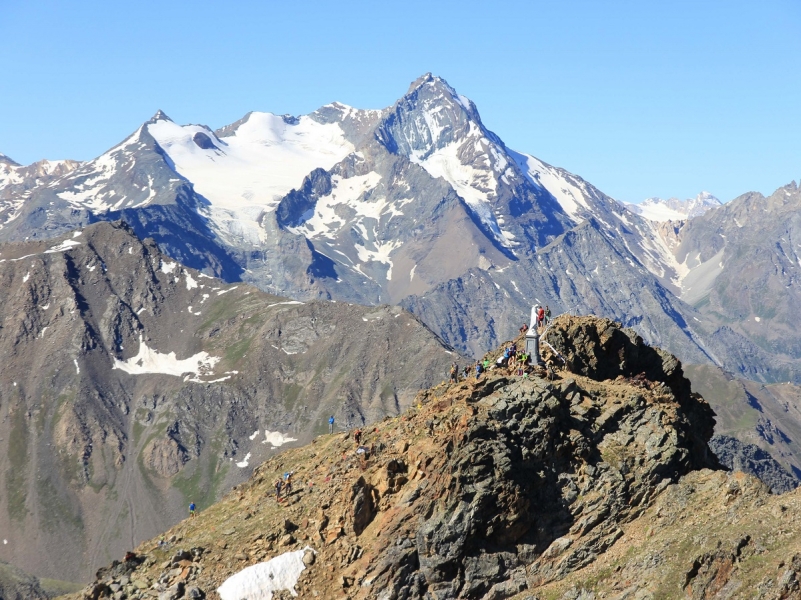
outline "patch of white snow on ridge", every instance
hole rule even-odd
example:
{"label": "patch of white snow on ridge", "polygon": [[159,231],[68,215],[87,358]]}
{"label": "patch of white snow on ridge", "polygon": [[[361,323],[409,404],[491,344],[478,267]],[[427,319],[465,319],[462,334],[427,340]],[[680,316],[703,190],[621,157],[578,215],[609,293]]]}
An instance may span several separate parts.
{"label": "patch of white snow on ridge", "polygon": [[582,209],[590,210],[585,198],[584,190],[569,181],[561,174],[560,170],[545,163],[530,155],[509,151],[510,155],[514,158],[518,165],[531,182],[538,187],[546,189],[557,201],[565,212],[576,221],[580,220]]}
{"label": "patch of white snow on ridge", "polygon": [[210,373],[220,358],[212,356],[203,351],[185,359],[178,360],[174,351],[164,354],[148,347],[140,335],[138,354],[123,361],[114,357],[113,369],[119,369],[127,373],[135,375],[151,373],[181,376],[187,373],[193,373],[198,376]]}
{"label": "patch of white snow on ridge", "polygon": [[249,461],[251,457],[251,453],[249,451],[244,458],[243,461],[235,463],[237,467],[241,468],[245,468],[248,467]]}
{"label": "patch of white snow on ridge", "polygon": [[198,285],[196,281],[194,280],[189,272],[185,272],[186,278],[186,284],[187,290],[190,290],[197,287]]}
{"label": "patch of white snow on ridge", "polygon": [[168,274],[172,273],[177,266],[178,263],[176,262],[171,263],[167,261],[161,261],[160,269],[163,273]]}
{"label": "patch of white snow on ridge", "polygon": [[57,245],[52,247],[45,252],[45,254],[50,253],[63,252],[75,246],[82,245],[78,242],[73,240],[67,240]]}
{"label": "patch of white snow on ridge", "polygon": [[[503,232],[492,210],[490,201],[497,193],[498,182],[494,175],[496,170],[502,173],[506,168],[506,160],[491,141],[481,135],[477,125],[471,122],[468,142],[453,142],[437,150],[424,158],[413,153],[410,157],[411,161],[421,166],[434,178],[441,178],[448,182],[493,235],[500,244],[511,249],[518,244],[511,240],[514,236],[507,232]],[[476,149],[483,154],[486,167],[480,169],[468,164],[463,164],[460,155],[465,145],[475,141]]]}
{"label": "patch of white snow on ridge", "polygon": [[253,434],[249,436],[249,438],[252,442],[259,434],[260,432],[261,431],[257,429]]}
{"label": "patch of white snow on ridge", "polygon": [[[299,188],[305,176],[317,167],[329,169],[353,151],[354,147],[346,139],[340,126],[336,123],[322,124],[307,116],[300,117],[295,125],[274,114],[254,112],[236,130],[234,134],[220,139],[206,127],[195,125],[183,126],[164,120],[148,125],[148,130],[174,163],[176,171],[194,184],[194,188],[216,207],[235,210],[254,205],[262,206],[268,210],[274,209],[280,199],[293,188]],[[203,149],[192,140],[199,133],[210,139],[214,147]]]}
{"label": "patch of white snow on ridge", "polygon": [[646,200],[640,204],[632,205],[629,204],[623,205],[629,210],[651,221],[662,222],[672,220],[682,220],[687,219],[687,215],[671,208],[663,204]]}
{"label": "patch of white snow on ridge", "polygon": [[77,359],[73,359],[74,364],[76,368],[76,373],[79,374],[80,374],[80,370],[79,365]]}
{"label": "patch of white snow on ridge", "polygon": [[360,204],[368,204],[359,202],[363,195],[372,190],[377,186],[381,179],[380,175],[374,171],[367,174],[345,179],[336,175],[332,177],[332,192],[318,199],[313,213],[307,214],[303,223],[296,227],[287,228],[293,232],[310,238],[331,237],[345,221],[336,214],[336,207],[343,205],[373,217],[374,207],[370,213],[364,212],[370,208],[361,207]]}
{"label": "patch of white snow on ridge", "polygon": [[217,590],[222,600],[271,600],[275,592],[287,590],[294,596],[298,596],[294,589],[301,574],[306,567],[302,560],[305,552],[312,549],[308,547],[292,552],[288,552],[275,557],[270,560],[247,567],[227,579]]}
{"label": "patch of white snow on ridge", "polygon": [[265,429],[265,438],[262,442],[262,444],[269,444],[274,447],[279,447],[285,444],[290,442],[297,441],[297,439],[277,431],[273,432]]}
{"label": "patch of white snow on ridge", "polygon": [[283,302],[274,303],[266,306],[265,308],[268,308],[280,305],[300,305],[304,304],[303,302],[299,301],[281,301]]}

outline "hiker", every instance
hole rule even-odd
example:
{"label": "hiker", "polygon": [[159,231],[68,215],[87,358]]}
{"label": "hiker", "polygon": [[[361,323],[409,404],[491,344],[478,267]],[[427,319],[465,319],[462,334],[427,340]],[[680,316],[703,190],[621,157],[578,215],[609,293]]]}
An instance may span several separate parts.
{"label": "hiker", "polygon": [[488,371],[491,365],[491,363],[489,359],[487,358],[486,357],[482,364],[483,370],[484,372]]}
{"label": "hiker", "polygon": [[463,370],[462,377],[462,378],[465,382],[469,377],[469,366],[467,365],[466,364]]}
{"label": "hiker", "polygon": [[291,471],[284,474],[284,480],[283,485],[284,493],[285,497],[290,495],[292,490],[292,478],[294,474],[294,471]]}
{"label": "hiker", "polygon": [[543,327],[544,323],[545,315],[545,309],[541,306],[539,306],[537,310],[537,324],[538,328],[539,328]]}
{"label": "hiker", "polygon": [[523,376],[524,374],[525,366],[528,361],[528,355],[524,353],[519,356],[518,361],[518,365],[517,376]]}
{"label": "hiker", "polygon": [[191,502],[189,506],[189,514],[191,518],[195,517],[196,506],[194,502]]}
{"label": "hiker", "polygon": [[450,381],[454,383],[458,382],[458,365],[454,362],[451,367],[450,372]]}
{"label": "hiker", "polygon": [[335,416],[331,415],[328,421],[329,427],[329,434],[332,434],[334,431]]}
{"label": "hiker", "polygon": [[483,372],[483,368],[480,362],[477,361],[475,365],[475,377],[477,380],[480,379],[481,373]]}
{"label": "hiker", "polygon": [[276,481],[274,485],[275,486],[276,500],[280,502],[281,498],[281,493],[283,486],[283,480],[279,477]]}
{"label": "hiker", "polygon": [[545,322],[546,324],[550,323],[551,317],[551,312],[548,306],[549,305],[546,305],[545,310],[544,317],[545,315]]}
{"label": "hiker", "polygon": [[528,326],[525,322],[519,329],[519,333],[523,334],[527,332],[528,328]]}
{"label": "hiker", "polygon": [[354,433],[354,439],[356,443],[357,446],[360,446],[361,443],[362,433],[360,429],[357,429]]}

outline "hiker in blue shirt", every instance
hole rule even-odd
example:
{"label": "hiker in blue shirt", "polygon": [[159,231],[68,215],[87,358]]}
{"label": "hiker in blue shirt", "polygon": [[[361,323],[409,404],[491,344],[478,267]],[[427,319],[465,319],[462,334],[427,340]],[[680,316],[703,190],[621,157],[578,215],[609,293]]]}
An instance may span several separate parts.
{"label": "hiker in blue shirt", "polygon": [[189,506],[189,511],[190,517],[194,518],[195,516],[196,506],[194,502],[191,502]]}
{"label": "hiker in blue shirt", "polygon": [[329,433],[332,434],[334,430],[335,417],[332,415],[329,419],[328,421],[329,425]]}

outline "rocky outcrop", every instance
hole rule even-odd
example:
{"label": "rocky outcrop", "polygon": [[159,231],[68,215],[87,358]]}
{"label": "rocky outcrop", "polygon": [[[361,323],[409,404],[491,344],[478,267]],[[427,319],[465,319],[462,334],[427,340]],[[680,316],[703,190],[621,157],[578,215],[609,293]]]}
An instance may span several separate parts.
{"label": "rocky outcrop", "polygon": [[[172,550],[148,542],[135,551],[148,557],[136,576],[149,582],[150,589],[164,594],[181,582],[209,592],[242,568],[308,545],[315,551],[294,589],[303,596],[333,597],[341,592],[351,598],[503,598],[542,589],[592,565],[613,548],[633,524],[688,473],[719,466],[706,447],[714,422],[712,412],[681,378],[680,365],[662,353],[647,348],[612,323],[600,319],[558,320],[554,326],[566,340],[568,330],[586,338],[571,352],[571,361],[615,378],[599,380],[577,373],[550,374],[538,369],[520,378],[501,368],[491,369],[485,378],[439,386],[420,393],[412,409],[397,418],[385,420],[364,431],[357,442],[351,434],[318,437],[307,447],[290,450],[258,467],[250,481],[238,487],[221,502],[168,532],[176,544],[206,548],[190,575],[182,576],[164,560]],[[293,491],[276,503],[273,484],[277,476],[293,471]],[[591,341],[613,340],[604,347],[616,349],[611,359]],[[643,372],[663,376],[663,381],[644,378]],[[610,361],[625,365],[616,376]],[[123,597],[140,597],[136,591]]]}
{"label": "rocky outcrop", "polygon": [[47,600],[53,596],[47,593],[42,587],[40,581],[36,578],[7,563],[0,561],[0,599],[5,600]]}
{"label": "rocky outcrop", "polygon": [[726,468],[733,471],[741,471],[757,477],[767,485],[774,493],[779,494],[792,490],[799,486],[801,481],[783,468],[769,453],[754,444],[747,444],[731,436],[714,435],[709,444],[711,449]]}

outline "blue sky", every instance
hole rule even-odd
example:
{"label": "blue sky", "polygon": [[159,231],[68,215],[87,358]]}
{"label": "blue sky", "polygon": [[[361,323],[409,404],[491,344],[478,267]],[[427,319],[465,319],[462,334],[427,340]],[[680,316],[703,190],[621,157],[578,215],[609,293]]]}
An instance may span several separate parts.
{"label": "blue sky", "polygon": [[268,1],[125,2],[0,0],[0,51],[5,60],[0,85],[0,151],[23,164],[44,158],[91,159],[122,140],[160,108],[179,123],[202,123],[218,128],[253,110],[303,115],[334,99],[361,108],[381,108],[392,104],[416,77],[431,70],[476,102],[485,124],[512,147],[580,175],[618,200],[639,201],[651,195],[689,197],[705,188],[725,201],[751,190],[767,193],[801,176],[801,4],[798,0],[629,2],[615,1],[442,2],[409,0],[399,3],[346,1],[281,3]]}

